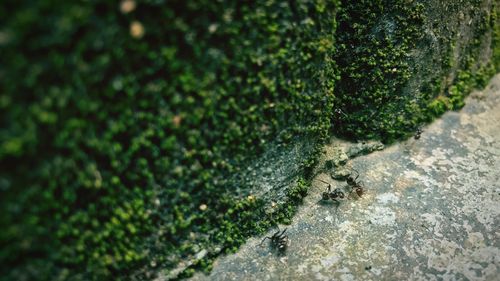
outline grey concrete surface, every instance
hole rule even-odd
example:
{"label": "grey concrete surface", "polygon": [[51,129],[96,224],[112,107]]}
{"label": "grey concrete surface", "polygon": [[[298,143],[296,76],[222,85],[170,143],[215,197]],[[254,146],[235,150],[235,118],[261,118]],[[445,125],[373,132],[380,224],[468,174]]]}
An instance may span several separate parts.
{"label": "grey concrete surface", "polygon": [[[198,272],[191,280],[500,280],[500,74],[495,77],[484,91],[471,93],[466,106],[459,112],[448,112],[440,119],[424,128],[420,140],[411,139],[372,153],[349,160],[345,159],[345,168],[356,168],[365,187],[365,193],[360,199],[353,193],[339,204],[321,202],[321,194],[327,186],[320,179],[345,190],[345,182],[332,179],[339,168],[321,171],[315,179],[307,197],[288,228],[289,244],[284,256],[273,252],[267,243],[258,246],[263,237],[252,238],[235,254],[218,258],[209,277]],[[349,144],[334,140],[326,149],[325,158],[334,157],[331,152],[344,153]]]}

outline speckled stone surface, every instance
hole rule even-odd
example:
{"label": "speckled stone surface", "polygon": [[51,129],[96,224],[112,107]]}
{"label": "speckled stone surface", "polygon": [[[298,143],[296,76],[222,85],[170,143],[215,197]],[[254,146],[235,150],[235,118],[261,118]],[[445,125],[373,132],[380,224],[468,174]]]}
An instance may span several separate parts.
{"label": "speckled stone surface", "polygon": [[[420,140],[411,139],[376,152],[349,160],[345,166],[357,168],[366,188],[365,194],[360,199],[354,193],[339,204],[321,202],[321,194],[327,186],[318,179],[329,182],[335,187],[344,188],[345,182],[331,179],[332,171],[324,171],[317,176],[304,202],[287,231],[290,241],[285,255],[280,256],[273,252],[267,243],[258,246],[263,237],[252,238],[235,254],[219,258],[209,276],[198,273],[192,280],[500,280],[500,75],[497,75],[483,92],[473,92],[461,112],[448,112],[440,119],[424,128]],[[342,147],[334,140],[326,150]]]}

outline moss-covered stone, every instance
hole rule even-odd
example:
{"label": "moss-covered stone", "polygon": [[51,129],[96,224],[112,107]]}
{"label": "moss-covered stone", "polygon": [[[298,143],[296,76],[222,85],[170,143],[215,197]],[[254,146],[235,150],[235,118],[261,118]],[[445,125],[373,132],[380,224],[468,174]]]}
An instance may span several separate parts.
{"label": "moss-covered stone", "polygon": [[355,139],[381,139],[387,142],[409,135],[419,125],[448,110],[463,107],[463,98],[473,87],[482,86],[491,73],[500,69],[499,3],[487,0],[463,1],[346,1],[328,0],[289,1],[214,1],[200,0],[178,1],[148,0],[119,5],[108,1],[6,1],[0,7],[0,227],[0,279],[9,280],[92,280],[132,278],[149,279],[159,272],[171,277],[185,277],[197,269],[210,270],[211,262],[219,253],[235,251],[249,236],[261,233],[277,223],[289,222],[306,191],[323,142],[332,134]]}
{"label": "moss-covered stone", "polygon": [[343,10],[338,16],[339,28],[337,33],[338,51],[336,56],[341,78],[337,85],[336,95],[338,99],[336,106],[341,113],[333,115],[334,132],[342,136],[357,139],[377,138],[389,142],[410,135],[421,123],[428,122],[445,111],[462,108],[465,96],[475,87],[481,87],[494,72],[491,51],[498,46],[492,38],[493,30],[496,26],[493,5],[497,2],[488,0],[466,1],[343,1]]}
{"label": "moss-covered stone", "polygon": [[[249,163],[269,149],[284,149],[301,138],[317,144],[328,135],[329,113],[332,109],[335,64],[332,58],[338,4],[336,0],[292,1],[137,1],[134,8],[124,8],[112,1],[3,1],[0,10],[0,112],[1,118],[0,143],[1,227],[0,274],[5,280],[40,279],[87,279],[118,278],[128,276],[151,277],[157,269],[173,269],[181,260],[193,257],[204,248],[215,254],[214,246],[231,252],[248,237],[291,215],[288,201],[283,201],[273,219],[262,215],[264,209],[259,199],[250,200],[238,192],[249,188],[245,182],[229,179],[245,170]],[[315,162],[303,160],[303,170]]]}

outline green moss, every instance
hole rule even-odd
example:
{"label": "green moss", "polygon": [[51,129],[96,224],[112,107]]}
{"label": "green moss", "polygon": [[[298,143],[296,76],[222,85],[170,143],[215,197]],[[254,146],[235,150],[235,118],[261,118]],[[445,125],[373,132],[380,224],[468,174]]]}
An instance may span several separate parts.
{"label": "green moss", "polygon": [[335,131],[344,136],[359,139],[393,139],[401,136],[406,130],[399,130],[406,125],[404,119],[399,120],[395,115],[399,113],[401,106],[405,104],[400,94],[411,76],[408,58],[409,52],[416,48],[416,44],[423,34],[423,5],[416,2],[400,1],[343,1],[343,10],[338,16],[339,25],[338,32],[338,51],[335,57],[340,69],[340,79],[337,85],[338,108],[346,114],[334,114],[333,119]]}
{"label": "green moss", "polygon": [[452,109],[448,99],[444,97],[439,97],[434,100],[428,105],[428,112],[434,116],[438,116],[451,109]]}
{"label": "green moss", "polygon": [[[119,278],[137,274],[143,277],[159,268],[172,270],[181,259],[188,259],[204,248],[222,247],[227,251],[234,251],[249,236],[263,231],[279,221],[289,221],[294,209],[287,201],[272,217],[265,215],[263,202],[239,197],[236,191],[246,189],[246,182],[227,181],[228,176],[244,171],[248,163],[269,149],[278,149],[304,139],[319,143],[328,135],[329,121],[328,113],[332,111],[335,64],[331,57],[334,50],[335,16],[338,6],[336,0],[303,2],[275,1],[138,1],[136,10],[122,14],[116,2],[96,1],[81,3],[47,0],[4,1],[0,10],[1,41],[0,46],[0,153],[1,225],[5,230],[0,237],[1,244],[0,257],[2,279],[13,280],[26,278],[55,279],[70,275],[73,280]],[[140,22],[145,32],[143,36],[135,37],[129,32],[133,22]],[[304,174],[315,162],[306,160],[303,166]],[[156,268],[150,268],[150,261],[156,261]],[[313,159],[316,151],[305,159]]]}
{"label": "green moss", "polygon": [[[460,109],[464,104],[464,98],[472,89],[484,86],[495,70],[494,66],[481,61],[482,48],[489,48],[484,43],[492,29],[498,30],[496,15],[489,7],[486,1],[474,1],[463,5],[453,1],[446,1],[424,4],[417,1],[343,1],[343,10],[338,15],[339,28],[337,32],[338,50],[335,59],[339,65],[340,77],[336,91],[337,101],[336,105],[343,113],[333,115],[334,133],[353,139],[380,139],[388,143],[408,136],[421,124],[432,120],[448,110]],[[437,25],[432,22],[444,15],[435,15],[441,10],[446,10],[451,15],[469,14],[476,17],[470,20],[469,24],[473,38],[467,38],[454,29],[461,28],[461,21],[455,18]],[[497,61],[498,39],[494,39],[492,45],[494,51],[492,62]],[[433,53],[424,52],[430,45]],[[456,61],[454,55],[457,51],[460,55]],[[419,89],[412,89],[415,85],[419,85]],[[425,33],[425,29],[432,30]],[[432,38],[427,35],[433,33]],[[415,52],[419,53],[415,59]]]}
{"label": "green moss", "polygon": [[289,189],[287,195],[292,201],[297,203],[301,202],[303,197],[304,198],[307,194],[308,186],[308,182],[304,179],[300,179],[297,183],[297,185]]}
{"label": "green moss", "polygon": [[[468,47],[466,55],[461,61],[455,61],[451,60],[450,68],[455,66],[457,69],[452,83],[444,83],[442,78],[437,78],[437,85],[427,94],[432,97],[437,94],[437,97],[431,98],[426,108],[423,112],[422,122],[431,120],[439,116],[449,110],[457,110],[463,107],[465,99],[472,90],[485,87],[490,78],[500,70],[497,64],[498,59],[496,53],[500,47],[498,36],[499,22],[497,18],[495,10],[498,10],[498,3],[494,4],[496,7],[493,7],[488,17],[481,18],[471,45]],[[493,54],[490,61],[480,63],[479,54],[484,47],[491,48]],[[491,46],[482,46],[481,41],[489,31],[492,35]]]}
{"label": "green moss", "polygon": [[[81,280],[124,279],[131,276],[150,280],[157,270],[172,270],[182,260],[191,260],[204,248],[209,252],[180,275],[186,278],[198,269],[209,270],[218,252],[234,252],[250,236],[264,233],[277,224],[288,224],[307,191],[321,145],[331,134],[358,139],[376,138],[389,142],[409,135],[420,123],[429,121],[446,111],[462,107],[465,95],[473,88],[484,85],[493,72],[500,70],[500,43],[499,5],[495,2],[495,13],[477,23],[476,37],[458,62],[452,56],[458,45],[445,35],[438,70],[429,70],[418,95],[403,94],[415,70],[409,55],[427,43],[422,39],[427,7],[418,1],[338,1],[334,0],[292,1],[138,1],[136,10],[122,14],[117,4],[107,1],[88,1],[84,3],[50,0],[8,1],[0,9],[0,207],[1,279]],[[247,183],[230,179],[271,148],[278,151],[303,140],[313,143],[303,157],[298,183],[288,189],[283,202],[273,207],[261,198],[242,196],[250,191]],[[478,67],[476,62],[483,34],[494,28],[493,64]],[[130,29],[133,22],[141,23],[145,31],[143,36],[131,36]],[[462,6],[450,0],[455,13]]]}
{"label": "green moss", "polygon": [[493,3],[494,6],[492,10],[492,14],[490,18],[490,25],[492,29],[493,27],[493,63],[495,68],[497,72],[500,71],[500,3],[497,1]]}

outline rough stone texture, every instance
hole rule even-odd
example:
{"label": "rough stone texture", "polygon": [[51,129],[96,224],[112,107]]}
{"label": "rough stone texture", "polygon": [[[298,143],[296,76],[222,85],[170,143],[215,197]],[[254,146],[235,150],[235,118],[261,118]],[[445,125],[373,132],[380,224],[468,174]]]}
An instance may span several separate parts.
{"label": "rough stone texture", "polygon": [[[319,179],[331,182],[333,187],[345,187],[345,182],[333,180],[330,175],[333,171],[325,171],[319,174],[287,232],[290,240],[286,254],[281,256],[273,252],[265,242],[262,247],[258,246],[263,237],[252,238],[236,254],[223,257],[217,261],[210,276],[199,273],[192,280],[448,280],[499,280],[500,268],[500,73],[483,92],[474,92],[468,99],[466,106],[459,112],[447,112],[441,119],[426,127],[420,139],[411,139],[376,152],[350,160],[345,164],[360,171],[360,178],[366,186],[366,193],[361,199],[354,195],[338,204],[321,202],[320,197],[326,186]],[[326,150],[333,150],[340,145],[335,140]]]}

